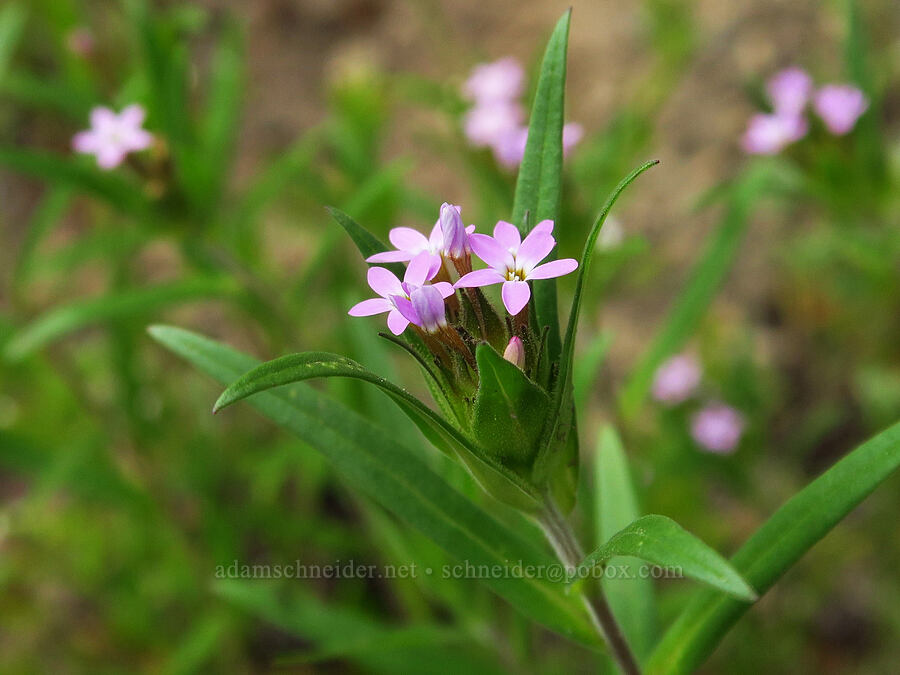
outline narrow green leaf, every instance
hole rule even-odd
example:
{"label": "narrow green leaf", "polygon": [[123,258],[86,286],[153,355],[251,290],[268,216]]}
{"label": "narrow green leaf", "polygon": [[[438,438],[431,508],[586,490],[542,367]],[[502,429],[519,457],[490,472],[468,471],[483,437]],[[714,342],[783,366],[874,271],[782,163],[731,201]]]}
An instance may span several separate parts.
{"label": "narrow green leaf", "polygon": [[[273,421],[286,428],[330,459],[340,473],[354,486],[367,494],[409,524],[423,532],[451,554],[474,565],[503,565],[520,560],[541,564],[551,564],[550,556],[517,536],[484,511],[449,486],[429,468],[421,455],[396,442],[390,434],[347,408],[304,385],[298,384],[286,389],[263,393],[249,402]],[[565,597],[557,586],[545,580],[490,575],[484,583],[530,618],[580,642],[596,647],[598,643],[586,617],[574,598]],[[222,383],[230,382],[259,364],[254,359],[200,336],[173,327],[155,326],[148,330],[156,340]]]}
{"label": "narrow green leaf", "polygon": [[[557,432],[557,428],[562,428],[571,423],[571,414],[563,414],[570,409],[569,400],[571,391],[575,341],[585,284],[596,247],[596,240],[611,209],[622,192],[643,172],[660,162],[657,160],[651,160],[635,169],[619,183],[610,195],[597,217],[588,236],[583,252],[580,266],[578,273],[572,307],[570,311],[564,344],[560,360],[560,371],[554,394],[553,407],[549,420],[547,437],[552,438]],[[556,428],[549,428],[555,424]]]}
{"label": "narrow green leaf", "polygon": [[[329,214],[347,233],[351,238],[364,259],[381,252],[387,251],[388,247],[374,235],[341,210],[333,207],[325,207]],[[378,265],[386,268],[393,272],[398,278],[402,279],[404,274],[404,268],[402,264],[396,263],[379,263]]]}
{"label": "narrow green leaf", "polygon": [[550,401],[546,393],[535,384],[515,365],[507,361],[488,344],[484,342],[476,348],[476,357],[480,378],[474,412],[473,433],[479,440],[479,444],[507,465],[519,466],[525,471],[530,470],[530,461],[538,450],[538,445]]}
{"label": "narrow green leaf", "polygon": [[13,274],[13,283],[17,288],[27,281],[28,276],[32,269],[34,253],[41,241],[54,225],[58,223],[70,204],[71,198],[71,189],[66,187],[51,187],[33,213],[28,224],[27,234],[18,254]]}
{"label": "narrow green leaf", "polygon": [[0,10],[0,83],[4,80],[8,66],[22,33],[26,18],[26,11],[16,2],[11,2]]}
{"label": "narrow green leaf", "polygon": [[[896,423],[860,446],[788,501],[758,530],[732,558],[732,564],[760,594],[764,593],[817,542],[860,503],[886,478],[900,466],[900,423]],[[656,675],[692,672],[703,663],[729,629],[748,609],[749,605],[718,594],[704,591],[698,594],[681,613],[657,646],[648,664],[647,672]]]}
{"label": "narrow green leaf", "polygon": [[505,499],[521,508],[536,508],[539,498],[521,478],[486,453],[469,438],[405,390],[376,375],[349,358],[324,352],[305,352],[285,356],[265,363],[244,374],[224,391],[214,406],[214,413],[229,405],[261,391],[317,377],[349,377],[359,379],[377,386],[392,398],[438,449],[459,454],[473,470],[478,467],[477,477],[492,491],[500,490]]}
{"label": "narrow green leaf", "polygon": [[[513,223],[521,229],[525,229],[526,214],[530,215],[528,229],[544,219],[551,219],[558,226],[562,185],[562,130],[564,122],[564,107],[566,72],[566,59],[571,10],[567,10],[556,24],[545,51],[532,107],[525,153],[518,173],[512,216]],[[539,327],[549,326],[548,351],[551,362],[556,362],[561,346],[555,280],[543,280],[533,285],[534,300]]]}
{"label": "narrow green leaf", "polygon": [[597,379],[600,370],[612,342],[612,334],[608,332],[601,332],[592,339],[586,351],[579,360],[579,367],[573,371],[573,388],[576,410],[580,416],[585,413],[585,408]]}
{"label": "narrow green leaf", "polygon": [[732,566],[714,550],[669,518],[659,515],[648,515],[638,519],[617,533],[584,559],[579,568],[579,576],[587,576],[591,569],[606,562],[614,556],[633,556],[660,566],[677,568],[680,573],[745,601],[752,602],[757,598],[756,593]]}
{"label": "narrow green leaf", "polygon": [[22,359],[46,345],[74,331],[96,323],[122,320],[151,314],[171,305],[202,299],[235,295],[240,290],[233,280],[222,278],[205,278],[201,277],[157,285],[153,287],[128,290],[77,302],[52,309],[29,324],[13,335],[4,350],[4,357],[11,361]]}
{"label": "narrow green leaf", "polygon": [[103,172],[85,163],[54,155],[15,148],[0,148],[0,164],[14,171],[36,177],[55,185],[68,186],[103,200],[125,213],[136,216],[147,216],[150,210],[150,204],[140,187],[116,173]]}
{"label": "narrow green leaf", "polygon": [[708,239],[704,253],[692,269],[687,284],[675,302],[663,326],[628,378],[620,397],[620,404],[623,415],[630,420],[637,414],[649,390],[655,371],[664,360],[683,346],[693,334],[737,256],[751,211],[761,193],[771,184],[772,177],[763,165],[745,173],[733,187],[724,217]]}
{"label": "narrow green leaf", "polygon": [[[612,427],[608,426],[600,431],[595,468],[597,542],[604,542],[641,516],[627,460],[618,435]],[[610,560],[610,564],[624,567],[629,575],[622,578],[614,576],[603,579],[603,588],[614,615],[621,625],[628,642],[641,662],[648,656],[655,642],[657,630],[657,614],[652,580],[640,577],[632,559],[615,557]]]}

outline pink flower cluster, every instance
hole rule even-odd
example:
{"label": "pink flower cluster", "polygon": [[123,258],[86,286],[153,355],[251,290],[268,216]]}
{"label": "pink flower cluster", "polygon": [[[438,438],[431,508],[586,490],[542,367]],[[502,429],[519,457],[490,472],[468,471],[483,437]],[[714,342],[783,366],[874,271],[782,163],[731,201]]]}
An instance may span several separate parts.
{"label": "pink flower cluster", "polygon": [[[389,270],[378,266],[368,269],[368,283],[379,297],[360,302],[349,310],[350,316],[366,316],[388,312],[388,327],[397,336],[411,324],[428,334],[444,332],[447,327],[445,301],[454,294],[456,288],[473,288],[502,283],[501,297],[508,312],[515,317],[526,307],[531,296],[529,281],[559,277],[574,271],[579,263],[573,259],[554,260],[540,265],[557,244],[552,234],[554,223],[548,219],[538,223],[523,240],[514,224],[503,221],[497,223],[491,236],[474,233],[474,226],[463,225],[460,206],[444,203],[430,237],[410,228],[393,228],[388,237],[397,250],[375,254],[366,260],[371,263],[409,262],[402,282]],[[472,270],[471,259],[472,252],[488,265],[487,269]],[[460,276],[454,285],[450,283],[451,274],[449,262]]]}
{"label": "pink flower cluster", "polygon": [[806,71],[798,67],[790,67],[775,74],[767,83],[766,91],[772,106],[772,112],[755,114],[750,120],[742,140],[742,147],[750,154],[774,155],[778,153],[788,145],[802,138],[808,133],[809,123],[805,113],[807,105],[811,102],[814,111],[820,117],[828,131],[835,135],[843,135],[852,130],[858,119],[868,109],[868,102],[864,94],[857,88],[847,84],[828,84],[815,91],[812,78]]}
{"label": "pink flower cluster", "polygon": [[[524,155],[528,132],[525,122],[525,110],[520,101],[524,86],[525,74],[521,64],[511,56],[494,62],[476,65],[463,88],[463,94],[474,103],[465,116],[463,125],[466,137],[473,146],[490,148],[497,162],[508,169],[520,165]],[[583,137],[583,128],[578,123],[568,123],[563,126],[563,150],[567,154]]]}
{"label": "pink flower cluster", "polygon": [[[745,424],[743,417],[735,408],[719,402],[713,402],[706,404],[692,416],[690,430],[694,441],[703,449],[713,453],[728,454],[735,450],[741,438]],[[696,357],[687,353],[682,353],[668,359],[657,369],[651,390],[654,398],[665,405],[672,406],[680,404],[686,401],[697,393],[702,377],[702,369]]]}

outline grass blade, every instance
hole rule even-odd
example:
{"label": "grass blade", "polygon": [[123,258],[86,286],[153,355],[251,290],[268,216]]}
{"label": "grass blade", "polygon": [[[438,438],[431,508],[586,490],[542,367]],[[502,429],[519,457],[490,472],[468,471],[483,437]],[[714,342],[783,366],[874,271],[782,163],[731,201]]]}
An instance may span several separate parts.
{"label": "grass blade", "polygon": [[[900,466],[900,422],[861,445],[788,501],[758,530],[732,558],[731,563],[760,594],[764,593],[817,542],[864,499],[886,478]],[[703,591],[690,602],[666,633],[651,657],[646,672],[655,675],[693,672],[708,656],[728,630],[750,606],[717,593]]]}

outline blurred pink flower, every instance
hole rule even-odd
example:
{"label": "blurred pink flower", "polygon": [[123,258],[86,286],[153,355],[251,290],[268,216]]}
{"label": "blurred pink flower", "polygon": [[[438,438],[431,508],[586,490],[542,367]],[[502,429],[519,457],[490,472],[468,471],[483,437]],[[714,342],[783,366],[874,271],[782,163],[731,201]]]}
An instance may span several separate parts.
{"label": "blurred pink flower", "polygon": [[742,140],[742,146],[745,151],[751,154],[771,155],[776,154],[789,144],[796,141],[805,136],[808,131],[808,121],[800,115],[758,114],[751,118]]}
{"label": "blurred pink flower", "polygon": [[581,124],[574,122],[564,124],[562,132],[562,143],[564,156],[568,154],[581,140],[584,134],[584,130]]}
{"label": "blurred pink flower", "polygon": [[71,29],[66,36],[66,45],[68,50],[73,54],[80,57],[85,58],[89,56],[94,52],[96,44],[92,32],[87,28],[82,26]]}
{"label": "blurred pink flower", "polygon": [[[402,282],[390,271],[381,267],[370,267],[367,277],[370,287],[381,297],[365,300],[356,304],[349,310],[348,315],[356,317],[369,316],[388,312],[387,324],[392,333],[399,335],[403,333],[411,321],[424,328],[424,322],[411,303],[411,296],[429,281],[434,278],[441,266],[441,257],[423,251],[412,259],[407,268]],[[429,326],[438,320],[434,307],[434,291],[443,299],[455,293],[452,286],[449,282],[437,282],[430,287],[436,290],[426,292],[420,300]]]}
{"label": "blurred pink flower", "polygon": [[696,358],[689,354],[680,354],[667,359],[656,371],[652,388],[652,395],[657,401],[669,405],[673,405],[686,401],[696,390],[701,380],[701,368]]}
{"label": "blurred pink flower", "polygon": [[766,89],[773,106],[775,113],[780,115],[795,116],[802,113],[811,96],[813,87],[812,79],[806,71],[801,68],[794,66],[780,71],[769,79]]}
{"label": "blurred pink flower", "polygon": [[491,63],[483,63],[474,67],[470,76],[464,85],[463,92],[468,98],[479,104],[500,102],[507,103],[512,102],[522,94],[525,74],[521,65],[514,57],[506,57]]}
{"label": "blurred pink flower", "polygon": [[468,240],[474,253],[491,267],[467,273],[455,283],[456,288],[479,287],[502,283],[501,297],[508,312],[514,317],[525,308],[532,294],[528,280],[556,278],[574,271],[579,263],[574,259],[562,259],[539,264],[553,249],[556,243],[552,235],[554,224],[552,220],[543,220],[522,240],[518,229],[510,223],[501,220],[496,224],[493,237],[482,234],[472,234]]}
{"label": "blurred pink flower", "polygon": [[520,104],[513,102],[493,102],[483,105],[477,105],[467,112],[464,119],[464,132],[471,144],[476,147],[493,147],[507,134],[521,128],[524,117],[524,110]]}
{"label": "blurred pink flower", "polygon": [[508,130],[498,136],[495,142],[492,146],[494,156],[498,163],[507,168],[514,168],[520,164],[524,156],[528,133],[527,127],[523,126],[519,126]]}
{"label": "blurred pink flower", "polygon": [[76,152],[95,155],[100,168],[107,170],[117,167],[129,153],[146,149],[151,145],[153,136],[141,128],[145,117],[145,110],[139,105],[134,104],[126,107],[118,115],[107,107],[95,107],[90,114],[91,129],[75,134],[72,142],[73,148]]}
{"label": "blurred pink flower", "polygon": [[695,441],[706,450],[716,453],[728,454],[734,451],[741,437],[745,423],[741,413],[726,404],[716,403],[707,406],[693,416],[691,424],[691,433]]}
{"label": "blurred pink flower", "polygon": [[850,85],[832,85],[824,85],[815,93],[814,106],[816,112],[822,119],[828,129],[832,134],[839,135],[845,134],[852,130],[860,116],[867,110],[869,103],[861,90]]}

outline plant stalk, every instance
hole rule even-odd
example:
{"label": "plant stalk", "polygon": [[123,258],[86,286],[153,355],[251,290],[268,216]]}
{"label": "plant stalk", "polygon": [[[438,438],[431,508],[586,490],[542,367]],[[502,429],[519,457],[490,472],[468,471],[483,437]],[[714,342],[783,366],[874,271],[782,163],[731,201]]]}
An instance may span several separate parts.
{"label": "plant stalk", "polygon": [[[587,579],[582,595],[583,601],[594,625],[609,647],[612,655],[622,673],[629,675],[640,675],[640,668],[604,596],[598,580]],[[575,570],[585,556],[568,522],[551,499],[547,499],[545,508],[538,520],[548,540],[562,563],[571,570]]]}

